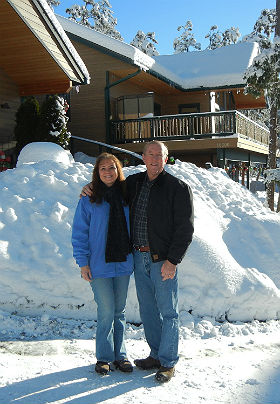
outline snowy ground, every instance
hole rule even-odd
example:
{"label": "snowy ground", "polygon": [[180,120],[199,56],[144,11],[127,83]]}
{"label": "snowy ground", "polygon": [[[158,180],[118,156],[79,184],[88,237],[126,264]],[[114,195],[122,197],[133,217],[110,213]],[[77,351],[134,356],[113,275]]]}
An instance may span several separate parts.
{"label": "snowy ground", "polygon": [[[101,377],[94,372],[95,348],[92,338],[95,334],[95,321],[52,319],[45,315],[40,318],[20,317],[5,314],[1,319],[2,325],[6,330],[6,338],[2,337],[0,345],[0,385],[0,404],[16,403],[27,404],[59,403],[90,404],[104,402],[112,404],[139,403],[143,404],[158,403],[182,403],[198,404],[202,403],[245,404],[260,404],[279,403],[280,379],[280,346],[279,341],[280,325],[278,321],[243,323],[233,324],[227,323],[219,324],[210,319],[198,320],[191,316],[181,325],[180,360],[176,367],[176,375],[167,385],[159,385],[154,378],[154,372],[135,369],[133,373],[126,375],[114,370],[107,376]],[[144,339],[142,326],[127,325],[127,348],[131,360],[148,355],[147,346]]]}
{"label": "snowy ground", "polygon": [[[178,162],[166,168],[169,172],[190,184],[194,193],[195,213],[195,236],[187,255],[178,269],[180,282],[180,360],[176,368],[176,376],[167,385],[158,385],[154,379],[154,373],[137,370],[128,375],[113,370],[106,378],[94,373],[95,354],[94,338],[96,329],[96,311],[88,285],[81,279],[73,259],[70,241],[72,220],[81,186],[90,180],[93,165],[78,163],[54,144],[34,145],[22,155],[17,168],[0,174],[0,404],[18,403],[27,404],[60,403],[89,404],[102,402],[111,403],[190,403],[257,404],[280,403],[280,292],[279,249],[280,215],[266,210],[261,200],[240,185],[235,183],[220,169],[203,170],[191,164]],[[137,300],[132,276],[127,305],[127,348],[130,360],[148,355],[142,327],[131,324],[139,321]],[[126,175],[143,170],[143,166],[125,169]],[[36,154],[39,161],[29,163]]]}

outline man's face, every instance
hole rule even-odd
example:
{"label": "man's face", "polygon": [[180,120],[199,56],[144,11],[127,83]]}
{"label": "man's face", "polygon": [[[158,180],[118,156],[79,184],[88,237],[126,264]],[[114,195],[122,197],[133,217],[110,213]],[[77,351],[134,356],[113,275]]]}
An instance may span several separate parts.
{"label": "man's face", "polygon": [[144,162],[146,166],[149,180],[152,180],[156,178],[163,170],[168,158],[165,154],[160,145],[156,144],[152,144],[147,147],[147,148],[145,152],[142,156]]}

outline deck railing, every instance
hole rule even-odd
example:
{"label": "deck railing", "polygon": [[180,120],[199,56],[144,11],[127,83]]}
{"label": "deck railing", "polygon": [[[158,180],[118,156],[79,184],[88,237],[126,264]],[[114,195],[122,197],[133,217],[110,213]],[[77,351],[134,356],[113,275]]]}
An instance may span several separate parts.
{"label": "deck railing", "polygon": [[111,140],[112,144],[156,140],[197,139],[216,137],[229,136],[235,134],[239,134],[264,144],[268,144],[269,140],[269,131],[265,128],[248,118],[238,111],[222,111],[224,112],[202,113],[197,113],[159,116],[145,118],[131,119],[111,122]]}

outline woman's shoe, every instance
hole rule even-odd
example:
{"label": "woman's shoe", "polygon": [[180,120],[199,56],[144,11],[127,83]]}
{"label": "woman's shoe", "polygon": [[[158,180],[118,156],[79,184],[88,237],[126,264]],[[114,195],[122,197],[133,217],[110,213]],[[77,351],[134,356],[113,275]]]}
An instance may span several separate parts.
{"label": "woman's shoe", "polygon": [[130,361],[126,359],[122,359],[124,360],[116,360],[112,363],[115,365],[116,369],[119,369],[120,371],[128,373],[133,371],[133,367]]}
{"label": "woman's shoe", "polygon": [[95,366],[95,371],[98,373],[102,375],[107,375],[110,370],[110,367],[108,362],[97,361],[96,365]]}

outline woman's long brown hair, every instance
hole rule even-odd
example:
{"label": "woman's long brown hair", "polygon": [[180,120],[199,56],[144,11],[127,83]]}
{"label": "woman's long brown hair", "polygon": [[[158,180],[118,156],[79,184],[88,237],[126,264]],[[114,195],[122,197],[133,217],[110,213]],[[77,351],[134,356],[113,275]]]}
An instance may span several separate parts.
{"label": "woman's long brown hair", "polygon": [[92,197],[91,195],[90,200],[93,204],[94,202],[99,204],[102,202],[104,194],[104,187],[99,175],[99,167],[102,161],[106,159],[111,160],[114,162],[117,168],[118,178],[117,176],[116,182],[119,182],[124,202],[127,203],[126,199],[126,190],[125,177],[122,169],[122,165],[118,158],[112,154],[104,152],[98,156],[94,166],[91,185],[92,191]]}

